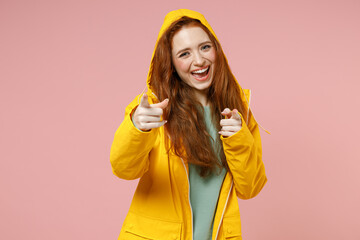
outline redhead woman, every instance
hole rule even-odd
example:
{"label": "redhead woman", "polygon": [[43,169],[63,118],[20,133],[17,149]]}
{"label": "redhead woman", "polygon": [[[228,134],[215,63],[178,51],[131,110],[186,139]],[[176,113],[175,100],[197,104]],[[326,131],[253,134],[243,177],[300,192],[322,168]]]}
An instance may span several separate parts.
{"label": "redhead woman", "polygon": [[237,198],[248,199],[255,197],[261,190],[267,181],[263,161],[259,127],[249,107],[250,91],[240,87],[232,73],[217,37],[202,14],[186,9],[180,9],[167,14],[157,39],[147,79],[147,91],[137,96],[126,108],[124,120],[116,131],[111,149],[110,157],[113,173],[120,178],[129,180],[140,178],[139,182],[128,213],[125,219],[118,239],[168,239],[189,240],[242,239],[240,216]]}

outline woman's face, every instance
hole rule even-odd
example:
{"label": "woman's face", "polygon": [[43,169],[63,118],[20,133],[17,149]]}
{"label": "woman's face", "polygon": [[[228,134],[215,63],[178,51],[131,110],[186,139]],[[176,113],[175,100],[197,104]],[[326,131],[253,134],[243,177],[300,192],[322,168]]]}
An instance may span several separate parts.
{"label": "woman's face", "polygon": [[172,43],[172,61],[176,71],[181,79],[197,91],[203,93],[207,91],[211,84],[213,79],[216,56],[215,47],[206,32],[201,28],[197,26],[185,26],[174,35]]}

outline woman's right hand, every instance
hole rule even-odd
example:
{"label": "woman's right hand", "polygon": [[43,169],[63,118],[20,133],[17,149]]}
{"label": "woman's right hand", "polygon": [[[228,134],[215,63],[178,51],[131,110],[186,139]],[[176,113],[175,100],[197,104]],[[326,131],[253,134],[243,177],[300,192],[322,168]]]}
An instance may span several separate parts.
{"label": "woman's right hand", "polygon": [[165,120],[161,121],[161,116],[163,113],[163,109],[167,107],[169,101],[170,100],[166,99],[159,103],[153,104],[149,104],[148,99],[148,97],[146,93],[144,93],[141,98],[140,103],[135,111],[132,116],[132,120],[135,126],[139,129],[143,131],[150,131],[151,129],[160,127],[164,125],[167,121]]}

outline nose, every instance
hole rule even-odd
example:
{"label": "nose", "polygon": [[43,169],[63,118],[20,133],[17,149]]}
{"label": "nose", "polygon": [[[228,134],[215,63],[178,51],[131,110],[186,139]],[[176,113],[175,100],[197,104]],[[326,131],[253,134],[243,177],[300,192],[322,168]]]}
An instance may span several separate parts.
{"label": "nose", "polygon": [[194,65],[199,66],[203,66],[205,64],[205,60],[203,56],[200,54],[202,53],[196,52],[194,54]]}

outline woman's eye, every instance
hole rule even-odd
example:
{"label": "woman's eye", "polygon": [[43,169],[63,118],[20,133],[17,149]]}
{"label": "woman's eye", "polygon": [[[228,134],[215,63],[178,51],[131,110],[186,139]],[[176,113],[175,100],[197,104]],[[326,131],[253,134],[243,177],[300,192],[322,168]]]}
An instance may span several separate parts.
{"label": "woman's eye", "polygon": [[205,45],[201,48],[203,49],[207,49],[212,47],[209,45]]}
{"label": "woman's eye", "polygon": [[185,56],[189,53],[187,52],[183,52],[185,53],[181,53],[180,56],[181,57]]}

